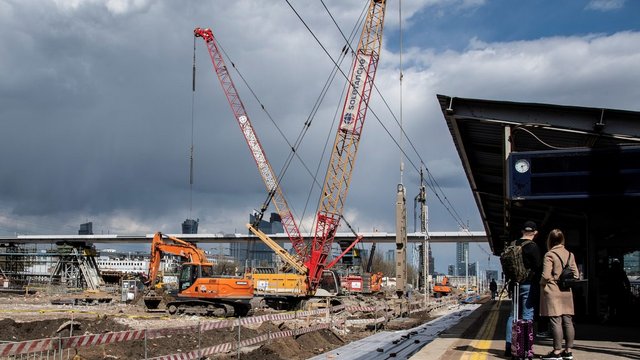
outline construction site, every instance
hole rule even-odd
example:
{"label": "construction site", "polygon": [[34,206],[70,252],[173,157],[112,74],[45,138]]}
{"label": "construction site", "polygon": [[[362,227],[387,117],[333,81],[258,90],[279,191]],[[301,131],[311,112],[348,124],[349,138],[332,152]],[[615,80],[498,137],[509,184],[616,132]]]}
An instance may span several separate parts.
{"label": "construction site", "polygon": [[[283,311],[257,307],[251,316],[225,319],[207,316],[187,315],[170,315],[162,311],[150,311],[139,301],[123,302],[113,296],[111,301],[96,302],[92,305],[79,305],[56,302],[69,294],[48,294],[42,290],[27,294],[2,294],[0,305],[2,331],[0,353],[1,359],[204,359],[208,358],[279,359],[306,359],[382,331],[409,329],[457,308],[458,298],[428,302],[420,301],[395,301],[390,299],[355,296],[340,297],[341,305],[321,307],[315,310]],[[102,294],[100,300],[106,299],[108,295]]]}
{"label": "construction site", "polygon": [[150,252],[141,262],[130,256],[120,261],[124,268],[111,270],[117,259],[104,260],[92,242],[100,238],[86,233],[91,224],[82,224],[78,236],[49,237],[48,244],[38,242],[42,237],[4,243],[0,248],[0,315],[3,330],[0,336],[0,358],[73,359],[195,359],[218,358],[275,359],[307,359],[380,332],[410,329],[459,309],[460,303],[474,303],[487,299],[449,285],[446,277],[427,292],[414,291],[401,281],[407,263],[400,261],[399,277],[383,282],[383,273],[373,271],[371,252],[366,263],[346,250],[347,259],[322,268],[317,282],[311,281],[309,265],[285,250],[263,233],[256,231],[281,259],[278,266],[242,267],[212,258],[197,244],[167,234],[155,233],[151,241]]}
{"label": "construction site", "polygon": [[[137,271],[106,271],[98,266],[95,238],[45,236],[18,241],[9,240],[0,247],[1,319],[0,358],[69,359],[201,359],[210,358],[283,359],[306,359],[382,331],[410,329],[457,309],[461,301],[469,303],[481,300],[480,295],[454,291],[445,279],[432,289],[428,282],[427,245],[421,244],[419,274],[414,289],[408,281],[406,188],[399,184],[396,195],[395,269],[386,273],[372,267],[374,244],[366,264],[356,254],[362,236],[343,217],[345,200],[350,183],[380,54],[386,0],[371,0],[362,21],[358,46],[344,53],[354,54],[342,107],[312,233],[303,235],[280,186],[284,170],[277,174],[273,170],[241,100],[213,31],[209,28],[194,28],[193,89],[195,93],[196,41],[203,41],[218,79],[266,188],[267,199],[247,227],[253,241],[261,241],[277,258],[276,263],[258,264],[254,261],[242,264],[212,260],[197,242],[186,237],[197,232],[197,221],[188,219],[184,238],[156,232],[150,242],[150,252],[142,265],[129,257],[125,262]],[[276,217],[288,239],[287,244],[273,239],[259,225],[270,204],[274,206]],[[419,196],[421,231],[426,241],[426,194],[421,172],[422,185]],[[336,241],[337,230],[343,224],[353,232],[352,239]],[[292,147],[287,164],[295,156],[299,141]],[[92,235],[90,227],[81,228],[79,234]],[[193,146],[190,175],[193,175]]]}
{"label": "construction site", "polygon": [[[444,296],[436,299],[430,294],[414,293],[410,296],[397,296],[396,287],[383,286],[374,275],[373,286],[353,285],[355,275],[339,289],[328,288],[314,293],[309,292],[307,283],[294,273],[257,272],[225,276],[214,276],[215,269],[201,270],[212,266],[198,247],[176,238],[156,233],[149,268],[150,277],[159,279],[160,259],[172,255],[183,259],[177,285],[129,277],[124,274],[114,283],[112,274],[102,277],[91,247],[59,246],[47,251],[38,250],[32,244],[3,247],[0,256],[3,286],[0,292],[0,359],[204,359],[208,358],[279,359],[307,359],[379,332],[409,329],[456,310],[462,301],[472,302],[481,301],[481,296],[463,298],[462,293],[448,288]],[[213,280],[234,283],[227,294],[222,290],[214,296],[207,296],[207,289]],[[189,293],[191,277],[182,275],[189,271],[210,276],[196,278],[197,286]],[[249,288],[238,286],[236,282],[244,282]],[[249,294],[244,299],[237,294]]]}

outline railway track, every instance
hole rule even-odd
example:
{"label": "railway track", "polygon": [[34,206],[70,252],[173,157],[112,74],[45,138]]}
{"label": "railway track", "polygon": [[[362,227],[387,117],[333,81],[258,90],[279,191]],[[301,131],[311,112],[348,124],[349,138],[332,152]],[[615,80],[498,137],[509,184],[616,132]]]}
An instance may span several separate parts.
{"label": "railway track", "polygon": [[478,304],[465,304],[452,309],[449,313],[431,321],[411,329],[398,331],[383,331],[363,339],[356,341],[337,349],[313,358],[310,360],[323,360],[331,357],[342,360],[366,360],[405,359],[409,358],[440,335],[444,331],[458,323],[460,319],[464,318],[481,305]]}

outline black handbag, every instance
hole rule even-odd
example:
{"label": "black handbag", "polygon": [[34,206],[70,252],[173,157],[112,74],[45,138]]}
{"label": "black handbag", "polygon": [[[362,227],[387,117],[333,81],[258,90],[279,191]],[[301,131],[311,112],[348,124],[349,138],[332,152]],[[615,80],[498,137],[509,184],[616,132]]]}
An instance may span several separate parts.
{"label": "black handbag", "polygon": [[557,285],[561,291],[569,291],[576,283],[576,279],[573,271],[570,266],[570,262],[572,254],[573,253],[569,252],[569,256],[565,265],[560,256],[556,253],[552,251],[552,253],[556,255],[560,261],[562,268],[557,280]]}

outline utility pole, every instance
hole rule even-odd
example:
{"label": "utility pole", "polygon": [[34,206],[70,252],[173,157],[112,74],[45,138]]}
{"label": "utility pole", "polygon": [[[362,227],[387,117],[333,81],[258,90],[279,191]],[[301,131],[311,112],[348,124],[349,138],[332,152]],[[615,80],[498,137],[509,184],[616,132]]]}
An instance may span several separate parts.
{"label": "utility pole", "polygon": [[406,280],[407,273],[406,256],[407,235],[406,230],[406,204],[405,189],[402,184],[398,184],[397,188],[396,209],[396,253],[395,251],[396,259],[396,295],[400,298],[405,294],[407,281]]}
{"label": "utility pole", "polygon": [[469,288],[468,269],[468,246],[466,246],[464,247],[465,255],[465,292],[468,292]]}
{"label": "utility pole", "polygon": [[421,275],[420,279],[422,283],[420,287],[423,292],[424,290],[424,297],[425,303],[428,302],[429,296],[429,282],[428,280],[429,276],[428,272],[430,267],[429,264],[429,246],[428,223],[428,208],[426,205],[426,190],[423,178],[423,172],[421,168],[420,175],[420,190],[418,195],[416,201],[420,203],[420,217],[421,225],[420,230],[424,235],[421,252]]}

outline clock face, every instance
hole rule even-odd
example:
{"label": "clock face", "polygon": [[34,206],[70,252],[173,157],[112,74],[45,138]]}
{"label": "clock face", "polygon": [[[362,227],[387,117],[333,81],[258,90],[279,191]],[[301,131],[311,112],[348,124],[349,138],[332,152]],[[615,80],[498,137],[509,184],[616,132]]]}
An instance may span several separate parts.
{"label": "clock face", "polygon": [[515,162],[515,170],[519,172],[520,173],[524,173],[530,170],[530,166],[529,162],[525,159],[520,159]]}

